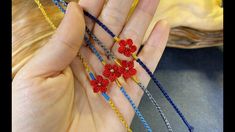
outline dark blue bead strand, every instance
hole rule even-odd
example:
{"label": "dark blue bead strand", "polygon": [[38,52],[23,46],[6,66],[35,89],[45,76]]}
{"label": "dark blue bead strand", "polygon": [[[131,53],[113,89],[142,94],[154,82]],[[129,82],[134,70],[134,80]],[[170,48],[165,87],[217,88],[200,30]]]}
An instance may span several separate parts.
{"label": "dark blue bead strand", "polygon": [[110,30],[108,30],[110,29],[106,26],[100,21],[95,17],[86,11],[84,11],[84,15],[85,15],[93,20],[99,25],[109,34],[113,37],[115,37],[115,34]]}
{"label": "dark blue bead strand", "polygon": [[136,61],[140,64],[152,79],[157,86],[159,87],[160,91],[161,91],[168,101],[173,107],[178,114],[181,118],[185,124],[188,128],[190,132],[192,132],[194,128],[190,125],[182,113],[178,108],[174,102],[173,101],[168,94],[165,89],[158,80],[153,74],[142,61],[138,58]]}

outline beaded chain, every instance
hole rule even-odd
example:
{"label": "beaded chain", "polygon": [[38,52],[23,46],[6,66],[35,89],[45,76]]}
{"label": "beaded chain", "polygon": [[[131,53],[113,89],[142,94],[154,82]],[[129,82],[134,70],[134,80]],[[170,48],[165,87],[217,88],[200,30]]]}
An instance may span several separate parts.
{"label": "beaded chain", "polygon": [[[190,125],[182,113],[176,105],[168,94],[163,86],[149,69],[143,62],[140,58],[137,57],[134,53],[136,50],[136,46],[132,45],[133,43],[131,39],[126,40],[122,40],[115,35],[108,27],[103,24],[100,20],[93,16],[89,13],[85,11],[84,10],[84,15],[88,16],[89,18],[93,20],[101,27],[117,42],[119,42],[120,47],[119,47],[118,51],[128,57],[131,55],[141,66],[148,74],[154,82],[158,87],[168,101],[173,107],[174,109],[180,117],[184,123],[187,127],[190,132],[192,132],[194,128]],[[129,43],[132,47],[134,47],[129,50],[129,47],[125,49],[123,48],[127,45],[129,45]],[[126,50],[127,50],[127,52],[123,51]],[[130,40],[129,42],[127,41]]]}
{"label": "beaded chain", "polygon": [[[134,103],[134,102],[127,93],[123,87],[123,85],[122,87],[119,81],[116,81],[117,85],[119,86],[121,91],[123,94],[127,99],[136,113],[139,118],[144,125],[145,127],[148,131],[148,132],[152,132],[152,130],[150,126],[148,124],[139,110]],[[85,35],[85,40],[86,42],[89,46],[93,52],[97,57],[104,66],[106,63],[102,57],[100,56],[98,52],[92,44],[91,44],[89,40]],[[58,1],[54,0],[52,1],[55,2],[55,3],[64,14],[66,10],[61,7]],[[67,6],[67,3],[66,2],[62,2],[63,5],[66,6]]]}
{"label": "beaded chain", "polygon": [[[161,91],[173,107],[179,115],[184,122],[188,128],[190,132],[193,131],[193,127],[189,124],[183,115],[179,110],[167,93],[164,88],[153,74],[148,68],[135,54],[131,54],[134,59],[139,63],[153,80],[155,84],[159,87]],[[94,20],[99,25],[108,33],[113,37],[116,42],[120,42],[120,39],[113,34],[105,25],[96,18],[90,14],[88,12],[84,11],[84,14]],[[43,14],[48,22],[52,27],[53,29],[55,29],[55,25],[54,28],[53,26],[50,21],[50,20],[45,12],[45,11],[39,1],[40,0],[35,0],[35,1],[38,5]],[[59,3],[60,2],[62,2],[64,6],[67,6],[67,2],[65,2],[62,0],[53,0],[58,7],[63,11],[63,9]],[[142,83],[137,83],[140,84]],[[64,11],[65,13],[65,10]]]}
{"label": "beaded chain", "polygon": [[[176,105],[168,94],[163,86],[153,74],[145,64],[138,58],[134,52],[136,49],[137,48],[133,48],[133,51],[125,52],[124,51],[124,55],[125,55],[129,57],[131,55],[141,66],[148,74],[154,82],[158,87],[163,94],[167,100],[173,107],[174,109],[183,121],[184,123],[187,127],[190,132],[192,132],[194,128],[190,125],[182,113]],[[85,11],[84,10],[84,15],[85,15],[96,22],[99,26],[105,30],[117,43],[118,41],[120,45],[123,45],[123,43],[129,43],[123,40],[119,40],[121,39],[119,38],[106,26],[98,19],[89,13]],[[68,3],[62,0],[58,0],[66,5]],[[120,46],[119,49],[123,47],[121,46]],[[132,44],[132,39],[130,43]],[[53,0],[55,1],[57,0]],[[135,47],[134,45],[133,47]],[[128,54],[125,54],[126,53]]]}
{"label": "beaded chain", "polygon": [[[131,98],[127,93],[123,86],[121,84],[118,80],[117,78],[116,81],[115,79],[117,85],[119,86],[120,90],[127,99],[131,105],[134,110],[136,114],[144,125],[145,127],[148,131],[148,132],[152,132],[151,128],[150,127],[139,110],[137,106],[136,106],[134,102]],[[88,37],[85,36],[85,41],[92,51],[100,61],[100,63],[101,61],[104,66],[106,63],[103,58],[98,52],[94,46],[93,46]]]}
{"label": "beaded chain", "polygon": [[[120,46],[118,50],[118,51],[128,57],[131,56],[135,59],[148,74],[152,80],[153,80],[155,85],[157,85],[160,90],[163,94],[167,100],[173,107],[174,109],[180,117],[184,123],[187,127],[190,132],[192,132],[194,128],[190,125],[182,113],[176,105],[168,94],[163,86],[149,69],[142,61],[141,59],[137,57],[134,53],[136,51],[136,47],[133,43],[131,39],[127,39],[126,41],[119,38],[106,26],[98,19],[89,13],[85,11],[84,10],[84,15],[85,15],[96,22],[99,26],[105,30],[117,43],[118,41]],[[62,0],[58,0],[61,2],[65,5],[68,3]],[[130,45],[131,47],[126,48],[127,45]],[[57,0],[53,0],[55,1],[59,1]]]}
{"label": "beaded chain", "polygon": [[[132,131],[122,115],[111,99],[106,93],[103,92],[101,93],[105,100],[107,101],[111,108],[115,113],[123,125],[124,125],[128,132],[132,132]],[[56,27],[49,17],[48,16],[46,12],[43,7],[43,6],[39,0],[35,0],[36,5],[37,4],[43,15],[47,21],[53,29],[54,31],[56,28]],[[78,56],[87,72],[88,73],[91,80],[95,80],[96,79],[94,75],[90,70],[90,69],[84,59],[81,55],[82,54],[78,53]]]}
{"label": "beaded chain", "polygon": [[[169,122],[165,115],[161,109],[161,108],[154,98],[153,97],[151,93],[146,89],[148,88],[145,88],[143,84],[135,78],[132,78],[139,86],[145,93],[148,97],[157,110],[160,114],[163,120],[167,127],[169,132],[173,132],[173,131]],[[91,36],[91,37],[104,51],[106,55],[107,56],[111,58],[116,64],[120,65],[120,64],[117,60],[115,55],[98,39],[86,26],[86,31],[89,36]]]}
{"label": "beaded chain", "polygon": [[[101,93],[102,95],[109,104],[112,109],[118,117],[119,119],[122,123],[127,129],[128,132],[132,132],[132,131],[129,127],[129,126],[122,115],[113,102],[109,96],[104,92]],[[93,72],[91,72],[89,67],[87,63],[83,57],[82,57],[80,53],[77,54],[79,55],[77,55],[81,61],[88,74],[90,78],[90,80],[96,80],[95,76],[94,76]]]}
{"label": "beaded chain", "polygon": [[[159,112],[167,127],[169,132],[173,132],[173,131],[168,120],[167,119],[164,114],[160,107],[152,96],[149,91],[145,88],[144,87],[141,82],[140,82],[135,79],[134,79],[135,81],[140,87],[148,96],[151,101]],[[132,106],[135,111],[137,115],[140,119],[141,121],[148,130],[148,131],[152,131],[148,129],[150,128],[139,111],[136,106],[130,98],[129,96],[126,96],[127,95],[123,88],[121,86],[120,89],[125,96],[128,100]],[[87,37],[85,37],[85,40],[88,45],[93,52],[103,65],[107,64],[95,48],[91,43]],[[94,34],[89,34],[92,32],[88,32],[88,35],[92,35],[94,39],[96,39],[100,42],[100,46],[107,52],[108,52],[112,59],[120,66],[120,64],[111,52],[95,37]],[[62,8],[63,10],[60,11],[65,12],[65,8],[64,10],[62,7],[58,8],[60,9]],[[68,4],[67,3],[63,1],[62,0],[63,4],[64,5]],[[87,28],[86,26],[86,30],[90,30]],[[56,4],[57,6],[60,4]],[[117,85],[119,84],[118,82]]]}
{"label": "beaded chain", "polygon": [[[118,80],[115,80],[116,84],[119,86],[120,90],[129,102],[134,110],[136,114],[140,120],[143,124],[145,128],[146,128],[148,132],[152,132],[152,130],[150,126],[148,124],[139,110],[134,103],[134,102],[131,98],[127,93],[123,86],[122,86]],[[107,63],[104,60],[95,48],[91,43],[87,37],[85,35],[85,41],[89,46],[90,48],[100,61],[104,66]],[[61,8],[58,9],[61,9],[61,10],[64,14],[66,10],[64,9],[63,9],[64,8],[60,6],[59,2],[56,2],[56,5]],[[65,2],[61,3],[65,6],[67,6],[67,3]],[[55,0],[53,0],[54,3]]]}

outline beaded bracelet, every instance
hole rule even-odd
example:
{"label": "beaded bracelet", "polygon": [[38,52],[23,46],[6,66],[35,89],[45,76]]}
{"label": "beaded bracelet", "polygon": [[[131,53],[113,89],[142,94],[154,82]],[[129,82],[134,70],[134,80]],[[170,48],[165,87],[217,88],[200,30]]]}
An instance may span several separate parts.
{"label": "beaded bracelet", "polygon": [[[111,108],[115,113],[121,122],[126,128],[128,132],[132,132],[132,131],[129,127],[129,126],[120,112],[111,99],[105,92],[102,92],[102,91],[106,91],[106,87],[105,89],[102,89],[101,88],[102,95],[104,98],[109,104]],[[40,1],[39,0],[35,0],[36,5],[37,4],[43,15],[54,31],[56,28],[56,27],[52,21],[51,21],[42,5]],[[94,75],[90,70],[87,64],[84,60],[82,56],[81,56],[79,52],[78,54],[78,58],[79,57],[83,65],[88,73],[91,80],[93,81],[97,80],[96,79]],[[99,76],[98,76],[99,78],[101,77]],[[92,90],[95,91],[95,89]]]}
{"label": "beaded bracelet", "polygon": [[[173,131],[169,122],[165,115],[161,109],[161,108],[154,98],[153,97],[152,95],[145,87],[141,82],[136,79],[138,78],[132,78],[134,82],[136,82],[139,87],[143,90],[150,100],[153,105],[154,105],[156,109],[160,114],[160,115],[164,122],[169,132],[173,132]],[[120,66],[120,64],[116,58],[116,57],[101,41],[86,27],[86,32],[104,51],[106,55],[107,56],[111,58],[116,64]]]}
{"label": "beaded bracelet", "polygon": [[[132,57],[143,67],[153,80],[155,84],[159,87],[161,91],[173,107],[179,115],[188,128],[190,132],[191,131],[193,130],[193,127],[189,125],[187,121],[179,110],[174,103],[167,93],[163,87],[160,83],[152,73],[142,61],[138,58],[137,57],[135,54],[132,54]],[[120,39],[113,34],[109,29],[96,18],[91,15],[87,12],[84,12],[85,16],[86,15],[97,22],[100,26],[114,38],[114,40],[119,41]],[[131,51],[129,50],[128,52],[124,52],[124,55],[129,56],[130,56],[130,52],[132,53],[136,50],[134,46],[133,47]],[[122,45],[124,42],[126,41],[122,41]],[[65,3],[64,5],[66,5],[68,4],[64,2]],[[129,40],[130,43],[130,41],[129,39],[127,42],[127,44]],[[63,2],[62,0],[59,1],[62,1],[63,4]],[[62,8],[61,8],[62,10],[64,9]],[[121,51],[122,50],[118,51],[121,52]],[[60,8],[60,5],[59,6]]]}
{"label": "beaded bracelet", "polygon": [[133,45],[133,43],[131,39],[124,40],[120,40],[111,30],[95,17],[88,13],[89,12],[84,11],[84,14],[89,17],[89,18],[93,20],[101,27],[117,42],[119,42],[120,48],[119,46],[119,50],[118,48],[119,53],[123,54],[128,57],[132,56],[141,66],[143,68],[158,87],[168,101],[173,107],[174,109],[180,117],[187,127],[190,132],[192,132],[194,128],[190,125],[182,113],[176,105],[168,94],[163,86],[159,81],[149,69],[143,62],[140,58],[137,57],[134,53],[137,49],[135,45]]}
{"label": "beaded bracelet", "polygon": [[[148,90],[144,87],[144,85],[135,78],[132,79],[139,85],[139,86],[147,95],[156,108],[159,112],[167,127],[169,132],[173,132],[173,131],[168,120],[167,119],[164,114],[160,107],[155,100]],[[87,37],[85,37],[85,40],[88,45],[93,52],[103,65],[105,65],[106,64],[104,60],[95,48],[91,43]],[[144,124],[145,128],[149,129],[149,127],[146,123],[146,122],[142,116],[137,113],[139,113],[136,109],[135,111],[136,106],[134,105],[132,99],[131,101],[129,97],[126,97],[128,100],[131,104],[133,108],[142,122]],[[105,51],[109,53],[116,63],[117,64],[120,66],[121,64],[115,59],[113,54],[106,48],[105,47],[104,45],[100,45],[105,49]],[[65,8],[64,10],[63,7],[59,7],[59,9],[63,9],[60,11],[65,12]],[[62,1],[64,6],[66,6],[67,3],[63,1]],[[124,89],[121,88],[120,90],[123,92]],[[59,6],[61,6],[57,3],[56,5]],[[87,28],[86,26],[86,30],[90,30]],[[117,84],[118,85],[120,85],[118,81]],[[90,33],[87,34],[91,35],[91,31]],[[126,96],[125,91],[125,93],[122,93]]]}
{"label": "beaded bracelet", "polygon": [[[148,131],[148,132],[152,132],[152,130],[150,126],[148,124],[139,110],[134,103],[134,102],[131,98],[127,93],[126,91],[119,81],[112,77],[112,79],[110,78],[108,78],[112,81],[116,80],[115,81],[118,86],[119,86],[120,90],[123,94],[127,100],[128,100],[135,112],[138,117],[144,126]],[[89,43],[90,48],[92,49],[93,53],[97,55],[98,58],[103,65],[105,65],[105,67],[112,66],[110,65],[106,65],[106,63],[103,59],[99,54],[96,49],[95,50],[93,46],[92,48],[92,45],[87,37],[85,35],[85,40],[88,45]],[[52,1],[57,3],[55,3],[64,14],[66,10],[61,7],[60,3],[58,1],[54,0]],[[61,3],[65,6],[67,6],[67,3],[65,2]],[[114,70],[113,68],[112,70]],[[119,74],[118,72],[117,74]]]}
{"label": "beaded bracelet", "polygon": [[121,84],[119,80],[118,82],[118,76],[119,78],[121,74],[119,70],[118,66],[109,64],[106,64],[106,63],[102,57],[91,43],[89,39],[85,35],[85,41],[92,51],[104,66],[105,68],[105,69],[103,73],[104,76],[108,78],[109,78],[110,82],[115,81],[118,86],[125,97],[129,102],[134,110],[137,116],[140,120],[144,126],[147,130],[148,132],[152,132],[152,130],[148,124],[145,120],[143,116],[137,107],[134,102],[131,98],[127,93],[123,86]]}
{"label": "beaded bracelet", "polygon": [[176,105],[168,94],[163,86],[159,81],[149,69],[143,62],[140,58],[137,57],[134,53],[137,49],[135,45],[133,45],[133,43],[131,39],[124,40],[120,40],[111,30],[95,17],[93,16],[89,13],[85,11],[84,10],[84,15],[88,16],[89,18],[93,20],[101,27],[117,42],[119,42],[120,47],[119,47],[118,51],[128,57],[132,56],[141,66],[143,68],[158,87],[162,93],[168,101],[173,107],[174,109],[180,117],[184,123],[187,127],[190,132],[192,132],[194,128],[190,125],[182,113]]}
{"label": "beaded bracelet", "polygon": [[[91,84],[93,87],[93,91],[96,93],[101,92],[101,93],[104,98],[109,104],[114,111],[118,117],[119,119],[122,123],[127,129],[128,132],[132,132],[132,131],[129,127],[129,126],[120,112],[114,104],[113,102],[106,92],[107,90],[107,88],[106,88],[109,82],[107,79],[103,79],[103,77],[99,75],[95,77],[95,76],[91,70],[90,69],[87,63],[83,57],[82,57],[80,53],[77,54],[79,55],[77,55],[82,63],[87,72],[88,73]],[[97,87],[94,87],[95,86]]]}

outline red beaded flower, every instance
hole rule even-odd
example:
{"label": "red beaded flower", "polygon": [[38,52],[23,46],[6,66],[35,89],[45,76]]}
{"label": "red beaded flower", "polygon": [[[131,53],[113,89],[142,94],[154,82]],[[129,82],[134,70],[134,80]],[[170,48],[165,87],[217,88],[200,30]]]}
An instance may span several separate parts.
{"label": "red beaded flower", "polygon": [[134,69],[134,62],[132,61],[128,61],[130,62],[123,60],[121,63],[120,71],[122,72],[124,79],[127,79],[131,77],[137,73],[136,69]]}
{"label": "red beaded flower", "polygon": [[121,76],[121,74],[119,70],[119,67],[116,65],[106,64],[104,67],[103,75],[106,77],[112,82],[117,79],[117,78]]}
{"label": "red beaded flower", "polygon": [[118,48],[118,52],[125,55],[125,56],[130,57],[132,53],[134,53],[137,49],[138,48],[134,45],[132,40],[130,39],[126,39],[128,40],[120,40],[119,45],[121,46]]}
{"label": "red beaded flower", "polygon": [[93,87],[93,91],[96,93],[100,92],[99,91],[103,93],[107,91],[107,88],[105,87],[107,87],[109,83],[108,79],[103,79],[103,77],[99,75],[98,75],[95,80],[91,80],[90,83]]}

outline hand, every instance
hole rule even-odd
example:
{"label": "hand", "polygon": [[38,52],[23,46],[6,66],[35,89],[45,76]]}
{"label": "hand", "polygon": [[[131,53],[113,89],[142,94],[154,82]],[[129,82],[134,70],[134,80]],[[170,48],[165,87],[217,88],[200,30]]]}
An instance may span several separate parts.
{"label": "hand", "polygon": [[[145,32],[153,16],[159,0],[140,0],[139,4],[130,19],[126,22],[125,21],[132,3],[132,1],[122,0],[109,0],[103,8],[104,0],[80,0],[79,4],[81,8],[76,3],[72,2],[68,5],[66,14],[56,32],[48,42],[16,75],[12,83],[12,97],[13,131],[36,132],[58,132],[62,131],[97,132],[121,132],[126,130],[110,107],[105,101],[100,94],[94,94],[89,82],[88,77],[83,66],[80,61],[76,56],[78,51],[85,57],[95,74],[102,74],[103,67],[96,57],[92,53],[83,43],[85,24],[91,29],[92,28],[95,35],[109,48],[113,51],[118,58],[127,59],[116,52],[116,47],[113,43],[112,38],[97,25],[87,18],[84,19],[82,8],[97,17],[112,30],[115,34],[119,34],[120,38],[132,38],[137,47],[139,48]],[[169,32],[169,27],[165,21],[159,21],[155,27],[147,41],[144,43],[144,47],[138,55],[153,72],[156,67],[162,54],[166,44]],[[130,124],[135,114],[131,106],[115,84],[109,85],[107,94],[109,94],[115,104],[123,115],[128,124]],[[122,84],[128,93],[137,105],[138,105],[144,92],[130,79]],[[150,79],[143,69],[138,64],[134,64],[138,72],[137,75],[146,86]],[[99,50],[104,52],[96,46]]]}

